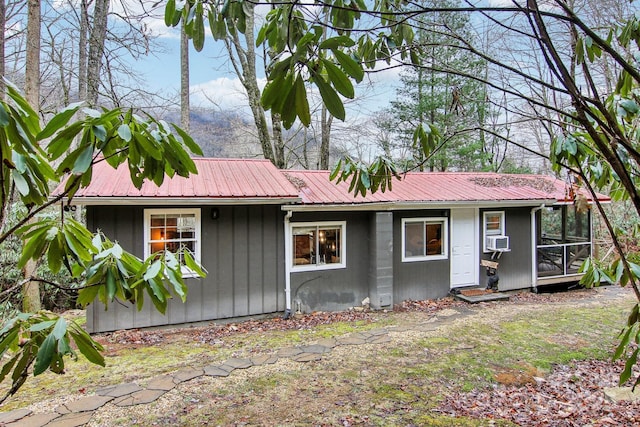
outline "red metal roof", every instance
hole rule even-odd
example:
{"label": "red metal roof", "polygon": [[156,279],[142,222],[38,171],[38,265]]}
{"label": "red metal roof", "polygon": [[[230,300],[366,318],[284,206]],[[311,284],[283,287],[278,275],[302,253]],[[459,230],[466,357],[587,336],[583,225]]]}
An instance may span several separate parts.
{"label": "red metal roof", "polygon": [[[349,192],[349,182],[337,183],[329,181],[329,171],[310,171],[290,170],[284,172],[298,188],[303,204],[347,204],[392,203],[477,202],[536,201],[555,200],[559,202],[570,201],[567,182],[552,177],[537,175],[512,175],[491,173],[427,172],[411,172],[403,175],[401,180],[393,179],[391,190],[381,191],[364,196],[358,195],[354,197],[353,192]],[[605,195],[599,200],[610,200]]]}
{"label": "red metal roof", "polygon": [[[75,197],[80,203],[101,204],[108,200],[126,203],[159,203],[167,201],[198,198],[202,201],[237,203],[301,203],[305,205],[361,205],[381,203],[396,205],[402,204],[487,203],[511,202],[517,204],[529,202],[570,202],[569,187],[566,182],[552,177],[540,175],[512,175],[491,173],[427,172],[411,172],[403,175],[401,180],[394,179],[391,190],[355,196],[349,190],[349,182],[336,183],[329,180],[329,171],[278,170],[269,160],[239,159],[193,158],[199,173],[187,179],[178,176],[167,180],[159,187],[152,182],[145,182],[140,190],[136,189],[131,182],[128,167],[122,164],[116,171],[105,162],[98,163],[95,167],[91,184],[77,193]],[[56,196],[64,189],[62,183],[51,195]],[[600,201],[610,201],[607,196],[598,196]]]}
{"label": "red metal roof", "polygon": [[[115,170],[104,161],[95,165],[92,181],[88,187],[79,190],[75,197],[79,199],[104,198],[133,199],[137,198],[170,199],[180,198],[245,199],[285,199],[298,200],[298,191],[269,160],[235,159],[193,158],[199,173],[188,178],[176,176],[171,179],[166,179],[160,187],[151,182],[145,182],[139,191],[131,182],[128,168],[125,163]],[[62,185],[52,192],[54,196],[63,190]]]}

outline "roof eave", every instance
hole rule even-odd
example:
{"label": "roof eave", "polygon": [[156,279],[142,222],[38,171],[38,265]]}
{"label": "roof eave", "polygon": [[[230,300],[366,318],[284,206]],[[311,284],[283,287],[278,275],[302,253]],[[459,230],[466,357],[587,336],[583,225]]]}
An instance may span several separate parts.
{"label": "roof eave", "polygon": [[[169,205],[178,205],[183,206],[187,204],[192,205],[280,205],[294,203],[298,203],[301,201],[299,197],[246,197],[226,198],[204,197],[106,197],[102,196],[98,197],[83,197],[79,196],[72,199],[72,204],[87,206],[108,205],[150,206]],[[68,203],[68,199],[64,197],[64,203]]]}
{"label": "roof eave", "polygon": [[298,204],[282,206],[282,210],[294,212],[305,211],[337,211],[341,210],[368,211],[431,209],[466,208],[477,208],[481,207],[485,208],[524,207],[538,206],[542,204],[554,204],[558,201],[553,198],[549,199],[506,200],[494,201],[483,200],[471,201],[430,201],[408,202],[396,202],[392,201],[388,202],[355,203],[313,204]]}

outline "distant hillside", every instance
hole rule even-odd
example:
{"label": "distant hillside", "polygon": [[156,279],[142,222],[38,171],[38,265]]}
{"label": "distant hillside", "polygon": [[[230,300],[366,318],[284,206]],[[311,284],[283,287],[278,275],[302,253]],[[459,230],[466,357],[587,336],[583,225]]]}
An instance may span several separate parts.
{"label": "distant hillside", "polygon": [[[202,149],[205,157],[261,157],[260,146],[254,132],[254,127],[250,118],[241,116],[235,112],[229,111],[203,110],[196,110],[190,112],[190,134]],[[177,110],[164,115],[164,120],[174,123],[180,123],[180,114]]]}

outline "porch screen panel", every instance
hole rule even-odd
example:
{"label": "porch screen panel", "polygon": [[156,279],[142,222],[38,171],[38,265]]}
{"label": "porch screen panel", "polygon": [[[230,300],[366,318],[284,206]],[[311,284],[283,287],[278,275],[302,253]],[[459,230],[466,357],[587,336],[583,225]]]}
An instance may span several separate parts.
{"label": "porch screen panel", "polygon": [[579,212],[574,205],[565,205],[541,210],[540,215],[537,245],[537,267],[538,277],[555,277],[578,274],[582,264],[591,254],[590,216],[588,211]]}

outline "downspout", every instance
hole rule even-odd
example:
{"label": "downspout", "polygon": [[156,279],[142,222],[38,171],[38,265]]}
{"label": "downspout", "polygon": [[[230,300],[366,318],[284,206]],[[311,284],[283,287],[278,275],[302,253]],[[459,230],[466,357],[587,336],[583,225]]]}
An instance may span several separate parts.
{"label": "downspout", "polygon": [[291,269],[292,261],[291,257],[292,251],[292,240],[290,224],[290,219],[293,213],[290,209],[286,214],[284,220],[284,226],[285,270],[285,302],[286,306],[283,318],[288,319],[292,316],[291,303]]}
{"label": "downspout", "polygon": [[532,257],[532,265],[531,276],[533,292],[536,293],[538,292],[537,287],[537,269],[536,260],[537,256],[536,221],[536,213],[547,206],[543,204],[539,206],[531,209],[531,235]]}

